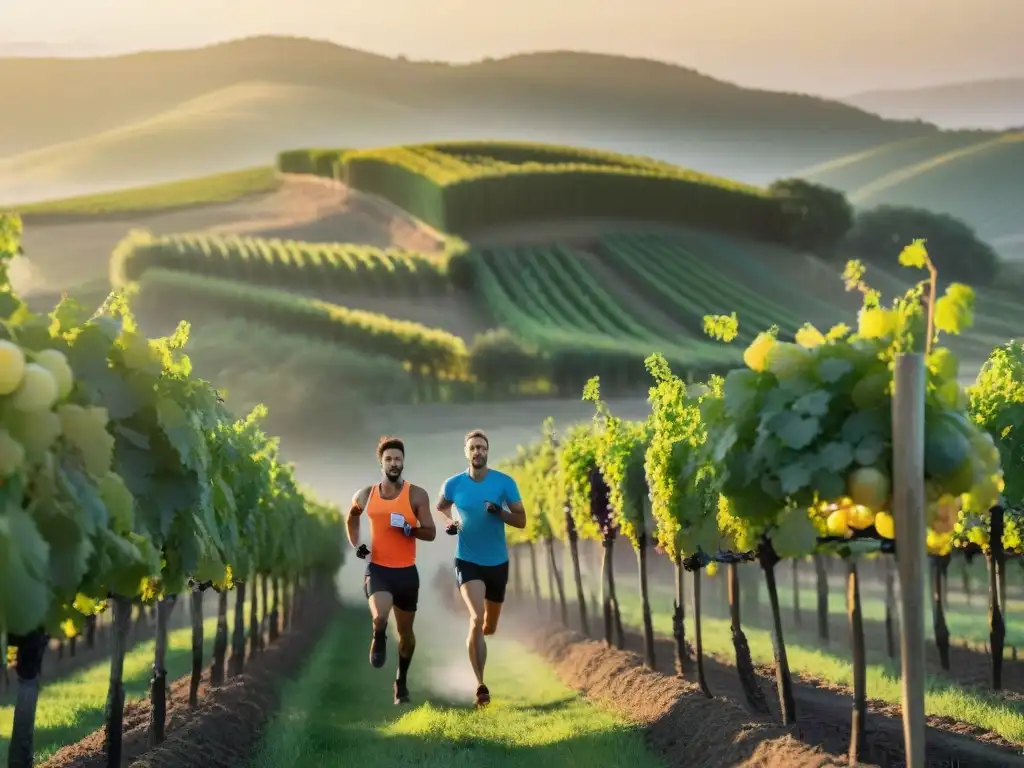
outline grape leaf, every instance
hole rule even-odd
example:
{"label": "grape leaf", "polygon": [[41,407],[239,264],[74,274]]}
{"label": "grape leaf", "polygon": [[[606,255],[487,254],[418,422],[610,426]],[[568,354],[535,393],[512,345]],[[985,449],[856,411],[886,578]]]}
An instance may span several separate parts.
{"label": "grape leaf", "polygon": [[859,464],[863,466],[870,466],[875,464],[882,452],[885,446],[884,442],[881,437],[875,434],[869,434],[861,440],[854,452],[854,460]]}
{"label": "grape leaf", "polygon": [[817,373],[820,380],[825,383],[834,383],[852,371],[854,367],[850,361],[836,357],[832,357],[821,360],[817,366]]}
{"label": "grape leaf", "polygon": [[804,395],[796,400],[793,404],[794,411],[809,416],[820,417],[828,413],[831,394],[826,390],[817,390]]}
{"label": "grape leaf", "polygon": [[783,421],[773,430],[781,442],[792,449],[799,450],[811,444],[820,432],[820,420],[813,417],[802,417],[791,412],[786,415],[790,417]]}
{"label": "grape leaf", "polygon": [[812,477],[812,473],[804,463],[793,463],[781,468],[778,472],[778,476],[781,486],[782,491],[787,495],[792,495],[808,485]]}
{"label": "grape leaf", "polygon": [[826,468],[820,468],[814,473],[812,486],[817,492],[820,498],[826,500],[833,500],[837,499],[845,493],[846,487],[845,479],[839,474]]}
{"label": "grape leaf", "polygon": [[835,472],[840,472],[846,469],[854,460],[853,452],[848,444],[834,441],[823,446],[818,455],[820,463],[822,467]]}
{"label": "grape leaf", "polygon": [[817,532],[806,511],[798,508],[788,510],[781,515],[777,526],[771,536],[772,545],[778,555],[784,558],[795,558],[805,556],[813,552],[817,542]]}

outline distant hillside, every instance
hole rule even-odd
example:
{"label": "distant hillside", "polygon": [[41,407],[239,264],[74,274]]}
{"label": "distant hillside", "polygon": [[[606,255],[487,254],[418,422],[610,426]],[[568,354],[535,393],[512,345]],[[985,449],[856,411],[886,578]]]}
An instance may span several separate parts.
{"label": "distant hillside", "polygon": [[[847,105],[808,96],[745,89],[678,66],[617,56],[561,52],[537,53],[462,65],[406,61],[301,38],[257,37],[191,50],[150,52],[103,58],[0,58],[0,81],[5,82],[5,98],[18,109],[6,115],[0,142],[0,177],[8,188],[28,189],[37,184],[64,184],[77,189],[86,184],[139,183],[188,175],[202,156],[203,172],[267,162],[269,148],[322,144],[353,147],[443,139],[492,138],[553,141],[649,155],[711,172],[762,183],[792,170],[883,143],[936,131],[921,122],[892,122]],[[124,141],[131,149],[117,152]]]}
{"label": "distant hillside", "polygon": [[843,190],[855,206],[868,208],[883,204],[911,205],[954,215],[968,222],[1006,258],[1017,258],[1024,227],[1021,222],[1021,201],[1024,197],[1024,131],[1011,131],[999,134],[976,131],[957,131],[938,134],[879,146],[869,151],[855,153],[802,171],[800,175],[817,182]]}
{"label": "distant hillside", "polygon": [[892,119],[905,120],[921,119],[945,128],[982,128],[999,130],[1012,127],[1024,128],[1024,77],[957,83],[916,89],[871,91],[853,95],[843,100],[847,103]]}

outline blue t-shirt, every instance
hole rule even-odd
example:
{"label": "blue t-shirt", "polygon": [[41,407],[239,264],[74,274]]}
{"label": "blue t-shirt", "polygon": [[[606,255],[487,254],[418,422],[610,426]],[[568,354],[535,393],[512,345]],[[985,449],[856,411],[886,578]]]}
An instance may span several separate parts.
{"label": "blue t-shirt", "polygon": [[486,502],[490,501],[500,506],[522,501],[516,482],[508,474],[490,468],[484,478],[478,482],[470,476],[468,470],[449,478],[444,484],[442,490],[443,497],[453,503],[461,523],[456,552],[456,558],[479,565],[488,566],[500,565],[508,561],[508,553],[505,536],[505,523],[501,518],[486,511]]}

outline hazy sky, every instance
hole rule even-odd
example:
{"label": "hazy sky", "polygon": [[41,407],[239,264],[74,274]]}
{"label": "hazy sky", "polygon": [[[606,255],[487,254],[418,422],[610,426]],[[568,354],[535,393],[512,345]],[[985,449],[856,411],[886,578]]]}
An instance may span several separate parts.
{"label": "hazy sky", "polygon": [[0,43],[66,43],[95,46],[107,51],[186,46],[250,34],[273,33],[313,36],[385,54],[460,61],[540,49],[576,49],[644,56],[685,64],[715,76],[748,85],[838,95],[876,87],[905,87],[1004,76],[1024,76],[1024,0],[664,0],[0,0]]}

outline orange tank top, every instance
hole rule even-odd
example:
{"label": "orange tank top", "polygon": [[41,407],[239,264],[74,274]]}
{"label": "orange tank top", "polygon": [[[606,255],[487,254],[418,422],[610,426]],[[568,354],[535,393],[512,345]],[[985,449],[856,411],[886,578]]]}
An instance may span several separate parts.
{"label": "orange tank top", "polygon": [[380,484],[371,487],[366,505],[365,512],[370,521],[371,543],[370,561],[380,566],[392,568],[401,568],[415,565],[416,539],[411,536],[405,536],[402,525],[407,522],[414,527],[418,527],[418,521],[410,503],[410,483],[405,482],[397,497],[393,499],[385,499],[380,494]]}

